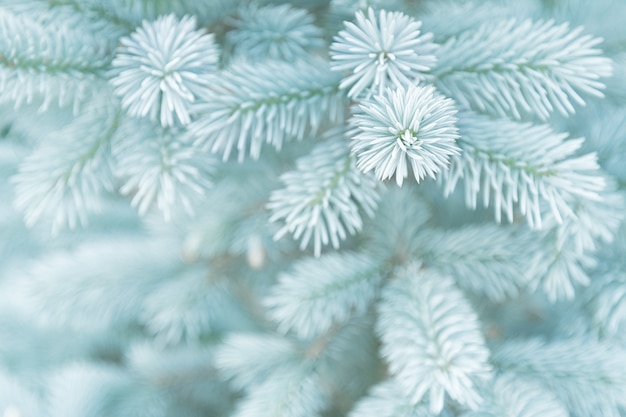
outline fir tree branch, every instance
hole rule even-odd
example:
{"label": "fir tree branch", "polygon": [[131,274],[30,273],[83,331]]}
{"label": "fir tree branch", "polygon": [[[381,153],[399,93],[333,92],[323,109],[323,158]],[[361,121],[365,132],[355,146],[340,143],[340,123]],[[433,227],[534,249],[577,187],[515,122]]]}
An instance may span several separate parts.
{"label": "fir tree branch", "polygon": [[546,202],[559,223],[565,217],[574,215],[571,206],[575,198],[598,200],[606,182],[599,174],[595,154],[576,156],[576,152],[582,145],[583,139],[573,139],[566,141],[567,135],[555,133],[546,125],[535,125],[504,120],[497,120],[469,113],[462,113],[459,124],[461,137],[458,141],[462,154],[453,158],[450,169],[443,172],[444,193],[448,195],[454,190],[459,180],[463,179],[467,206],[476,208],[478,194],[482,193],[484,207],[493,204],[497,221],[501,220],[501,212],[505,213],[511,223],[514,218],[514,208],[516,204],[532,228],[542,228],[541,204]]}
{"label": "fir tree branch", "polygon": [[487,22],[474,31],[469,30],[443,44],[437,53],[438,63],[434,71],[437,86],[447,95],[454,98],[458,104],[467,109],[520,119],[524,113],[532,113],[545,120],[555,108],[564,115],[574,113],[575,109],[571,101],[583,106],[584,101],[579,92],[602,97],[601,89],[605,86],[598,79],[610,76],[612,71],[611,61],[601,55],[601,51],[595,48],[602,40],[588,35],[581,35],[582,28],[570,29],[567,24],[556,25],[553,21],[529,21],[517,22],[514,18],[503,21]]}
{"label": "fir tree branch", "polygon": [[622,413],[618,411],[626,405],[626,379],[622,371],[626,366],[626,356],[621,348],[585,338],[572,338],[565,340],[557,340],[549,343],[533,340],[509,342],[493,352],[492,361],[498,368],[529,378],[550,389],[574,413],[582,417],[590,417],[600,415],[608,417],[618,417]]}
{"label": "fir tree branch", "polygon": [[11,99],[16,107],[24,103],[30,103],[40,96],[44,99],[41,108],[45,110],[56,100],[60,106],[71,104],[76,111],[78,105],[85,99],[90,91],[97,89],[104,77],[104,73],[110,62],[110,54],[107,42],[87,33],[54,22],[45,25],[24,14],[15,14],[3,8],[0,13],[0,89],[5,97]]}
{"label": "fir tree branch", "polygon": [[590,305],[595,325],[599,331],[599,335],[603,338],[609,338],[619,336],[625,327],[626,319],[626,270],[613,270],[605,272],[601,277],[595,279],[593,283],[593,296],[590,301]]}
{"label": "fir tree branch", "polygon": [[316,374],[311,372],[311,366],[308,362],[292,368],[277,370],[272,378],[265,381],[260,385],[256,387],[242,400],[238,404],[232,417],[251,417],[262,415],[269,417],[306,417],[317,415],[323,408],[327,400]]}
{"label": "fir tree branch", "polygon": [[74,363],[62,367],[54,371],[49,380],[50,390],[50,397],[48,401],[48,411],[50,416],[65,416],[70,417],[131,414],[136,415],[140,412],[147,417],[160,417],[160,410],[168,405],[168,397],[134,380],[131,375],[119,368],[109,367],[96,364]]}
{"label": "fir tree branch", "polygon": [[193,214],[195,205],[212,185],[211,179],[216,163],[215,158],[200,151],[190,144],[183,141],[183,134],[179,129],[156,128],[150,124],[135,120],[127,120],[113,144],[112,152],[116,176],[123,181],[119,191],[123,194],[132,196],[131,205],[136,207],[141,215],[145,215],[149,209],[156,207],[166,220],[171,220],[173,214],[182,209],[189,214]]}
{"label": "fir tree branch", "polygon": [[498,417],[502,416],[519,417],[568,417],[570,414],[564,406],[550,391],[546,391],[542,386],[534,381],[505,372],[495,378],[489,391],[485,403],[479,411],[466,413],[462,417]]}
{"label": "fir tree branch", "polygon": [[113,181],[110,163],[110,147],[114,137],[118,133],[121,117],[118,109],[110,107],[108,102],[102,103],[97,102],[72,123],[52,135],[21,164],[18,174],[13,177],[12,181],[16,186],[15,206],[24,213],[26,225],[31,226],[43,220],[52,220],[52,232],[55,236],[61,229],[67,226],[72,229],[79,224],[86,225],[89,213],[99,210],[104,193],[113,189]]}
{"label": "fir tree branch", "polygon": [[386,286],[382,293],[377,328],[382,341],[381,354],[389,364],[389,370],[411,404],[417,405],[428,392],[430,411],[436,414],[443,410],[446,393],[455,400],[472,409],[476,409],[482,400],[475,385],[491,376],[491,369],[487,362],[489,353],[479,328],[478,318],[451,279],[431,271],[420,271],[418,265],[413,264],[399,271],[397,280]]}
{"label": "fir tree branch", "polygon": [[272,318],[279,324],[279,330],[283,332],[292,331],[302,337],[308,338],[326,332],[333,324],[344,323],[353,315],[363,314],[376,296],[382,280],[379,264],[368,255],[344,253],[342,254],[328,254],[316,259],[306,259],[295,264],[290,272],[280,275],[279,281],[266,301]]}
{"label": "fir tree branch", "polygon": [[435,268],[454,277],[460,287],[477,294],[483,295],[494,301],[502,301],[507,297],[512,297],[518,295],[518,288],[525,286],[528,282],[530,277],[525,269],[528,261],[537,245],[530,245],[534,237],[515,228],[507,228],[490,224],[469,226],[447,231],[434,229],[424,230],[418,236],[419,257],[427,267]]}
{"label": "fir tree branch", "polygon": [[217,278],[212,277],[220,272],[209,269],[202,265],[187,268],[171,280],[160,285],[143,300],[138,318],[159,345],[171,345],[199,343],[202,339],[225,330],[222,325],[227,321],[235,328],[242,322],[243,312],[229,293],[226,284]]}
{"label": "fir tree branch", "polygon": [[[271,61],[258,64],[237,64],[217,74],[210,91],[202,94],[201,99],[193,108],[198,116],[188,128],[197,145],[214,153],[222,153],[224,160],[228,159],[232,151],[236,148],[241,162],[247,152],[255,160],[259,157],[264,141],[280,150],[284,141],[293,138],[300,140],[306,135],[314,135],[324,122],[335,123],[343,119],[344,98],[338,87],[339,78],[329,70],[327,62],[298,62],[293,65],[285,63]],[[280,79],[274,76],[281,73]]]}
{"label": "fir tree branch", "polygon": [[20,295],[24,297],[25,307],[31,312],[53,324],[82,329],[105,328],[111,326],[125,327],[138,322],[142,306],[135,300],[142,299],[151,293],[165,281],[186,269],[176,255],[171,253],[171,242],[157,241],[146,238],[127,238],[112,238],[86,243],[71,251],[60,251],[50,254],[32,265],[26,272],[20,287]]}
{"label": "fir tree branch", "polygon": [[217,350],[215,359],[217,367],[231,382],[237,389],[248,389],[254,386],[261,384],[270,377],[272,373],[298,362],[299,357],[295,346],[287,340],[280,337],[272,337],[265,335],[233,333],[225,339]]}
{"label": "fir tree branch", "polygon": [[[551,18],[536,0],[329,0],[115,0],[0,0],[0,223],[6,242],[0,242],[0,274],[0,417],[145,417],[227,415],[238,417],[592,417],[619,417],[626,409],[626,354],[623,333],[626,317],[624,190],[610,185],[622,176],[623,77],[614,78],[608,105],[577,114],[577,122],[550,121],[593,140],[571,139],[546,126],[518,121],[572,113],[586,96],[600,96],[611,63],[597,49],[600,40],[563,24],[514,18]],[[50,220],[55,230],[90,220],[92,227],[55,237],[19,227],[12,200],[30,224]],[[489,223],[491,210],[467,211],[461,193],[450,195],[463,182],[467,206],[475,208],[479,200],[516,224],[525,218],[537,231]],[[563,0],[551,10],[584,9],[584,0]],[[352,11],[342,29],[329,29],[344,10]],[[142,218],[121,198],[106,198],[115,191],[128,197]],[[606,27],[613,46],[625,35]],[[626,10],[617,0],[606,0],[612,11]],[[426,176],[440,179],[446,199]],[[91,217],[100,202],[116,204]],[[349,99],[355,99],[354,114],[344,115]],[[305,259],[298,243],[314,247]],[[228,161],[216,166],[211,152]],[[549,343],[528,339],[543,334]],[[272,239],[292,233],[295,239]],[[150,215],[154,207],[166,216]],[[396,185],[380,183],[394,177]],[[45,114],[29,113],[38,106]]]}
{"label": "fir tree branch", "polygon": [[342,135],[331,132],[330,139],[314,148],[312,152],[296,161],[296,170],[282,174],[280,179],[285,184],[284,188],[275,191],[271,194],[267,208],[272,211],[270,222],[280,221],[285,223],[275,235],[275,239],[279,239],[288,232],[292,233],[295,239],[301,239],[300,249],[304,249],[312,240],[315,256],[320,256],[322,246],[330,244],[337,250],[340,241],[360,231],[363,224],[361,212],[365,213],[368,217],[372,217],[378,201],[377,184],[369,175],[362,174],[356,167],[354,158],[350,155]]}
{"label": "fir tree branch", "polygon": [[576,286],[587,286],[591,281],[590,273],[598,263],[593,255],[601,243],[610,243],[624,218],[625,197],[613,191],[606,190],[600,194],[601,200],[597,201],[576,197],[572,202],[573,215],[567,216],[561,223],[548,212],[545,228],[538,236],[540,243],[533,246],[529,271],[531,289],[542,288],[551,301],[574,298]]}
{"label": "fir tree branch", "polygon": [[318,381],[318,376],[314,371],[315,359],[304,360],[294,344],[284,339],[262,335],[235,335],[228,338],[217,353],[216,360],[218,368],[228,376],[236,386],[247,390],[248,394],[238,405],[234,415],[244,417],[262,414],[273,417],[305,417],[318,410],[325,403],[324,394]]}

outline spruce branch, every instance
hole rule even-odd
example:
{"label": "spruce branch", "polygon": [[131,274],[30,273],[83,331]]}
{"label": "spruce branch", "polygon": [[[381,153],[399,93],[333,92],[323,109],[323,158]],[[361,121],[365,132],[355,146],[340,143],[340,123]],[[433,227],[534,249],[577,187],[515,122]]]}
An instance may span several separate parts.
{"label": "spruce branch", "polygon": [[30,228],[40,221],[51,220],[52,235],[57,235],[64,227],[75,228],[79,223],[85,225],[88,221],[88,214],[99,210],[105,193],[113,191],[113,176],[110,164],[111,143],[118,131],[121,120],[119,110],[110,106],[108,102],[96,102],[69,125],[52,134],[28,157],[20,165],[19,172],[11,178],[16,188],[15,206],[24,213],[25,222]]}
{"label": "spruce branch", "polygon": [[261,384],[270,377],[272,373],[298,362],[299,357],[295,345],[280,336],[272,337],[267,335],[257,334],[233,333],[226,338],[217,349],[215,359],[216,366],[237,389],[247,389]]}
{"label": "spruce branch", "polygon": [[570,415],[564,405],[557,399],[555,395],[535,382],[509,373],[505,372],[495,377],[484,404],[479,411],[465,413],[462,417],[497,417],[501,416],[522,417],[566,417]]}
{"label": "spruce branch", "polygon": [[377,295],[382,281],[381,266],[367,254],[346,253],[325,255],[319,258],[307,258],[295,264],[289,272],[279,275],[279,282],[273,289],[266,301],[272,319],[278,323],[278,329],[282,332],[291,331],[304,338],[313,337],[329,330],[333,324],[344,323],[353,316],[364,314]]}
{"label": "spruce branch", "polygon": [[212,333],[219,332],[222,323],[228,319],[234,324],[241,313],[227,290],[226,284],[210,277],[220,272],[201,266],[190,267],[180,273],[170,281],[161,285],[145,298],[142,304],[138,319],[154,337],[156,345],[173,346],[183,343],[196,344],[204,337]]}
{"label": "spruce branch", "polygon": [[596,278],[593,284],[593,296],[590,303],[593,313],[593,318],[602,336],[607,337],[614,337],[619,335],[625,327],[626,319],[626,271],[617,269],[605,272],[600,278]]}
{"label": "spruce branch", "polygon": [[316,358],[305,359],[293,343],[283,339],[266,335],[243,335],[232,335],[218,351],[216,358],[218,368],[233,380],[235,385],[247,389],[247,395],[238,405],[233,415],[241,417],[250,417],[261,414],[273,417],[305,417],[320,410],[326,401],[325,395],[315,371]]}
{"label": "spruce branch", "polygon": [[328,400],[316,373],[312,372],[310,363],[306,362],[292,367],[277,370],[272,377],[250,391],[247,396],[238,403],[232,417],[251,417],[262,415],[269,417],[306,417],[318,415]]}
{"label": "spruce branch", "polygon": [[157,417],[162,416],[160,411],[168,405],[168,397],[135,380],[132,375],[119,368],[100,364],[86,363],[72,363],[55,369],[48,381],[50,388],[50,398],[48,402],[48,411],[51,416],[81,416],[110,414],[114,415],[135,414],[141,413],[147,417]]}
{"label": "spruce branch", "polygon": [[418,254],[426,266],[437,269],[453,277],[460,287],[473,293],[485,296],[494,301],[501,302],[506,298],[518,295],[518,289],[528,284],[530,278],[528,272],[524,270],[536,246],[530,244],[535,236],[512,227],[508,228],[490,224],[461,227],[453,230],[428,229],[421,231],[417,238]]}
{"label": "spruce branch", "polygon": [[508,19],[503,21],[488,21],[475,30],[469,30],[445,42],[437,52],[438,63],[433,71],[438,88],[445,94],[455,99],[462,108],[495,115],[520,119],[527,113],[535,114],[545,121],[555,109],[565,116],[576,112],[572,102],[581,105],[585,104],[582,93],[602,98],[603,85],[599,78],[608,77],[612,74],[611,60],[601,55],[601,51],[596,48],[602,39],[582,34],[582,28],[571,29],[567,23],[556,24],[552,21],[519,21]]}
{"label": "spruce branch", "polygon": [[372,218],[378,201],[377,184],[372,177],[361,173],[356,167],[355,159],[350,155],[342,135],[337,131],[329,133],[330,139],[314,148],[312,152],[296,161],[296,170],[283,173],[280,178],[285,187],[271,193],[267,208],[272,212],[270,222],[280,221],[286,223],[276,232],[275,239],[279,239],[287,233],[292,233],[295,239],[301,239],[300,249],[304,249],[312,242],[315,255],[320,256],[322,247],[331,244],[337,250],[341,241],[360,231],[363,224],[362,213]]}
{"label": "spruce branch", "polygon": [[610,417],[618,417],[620,413],[619,409],[623,409],[626,397],[626,380],[622,371],[626,365],[626,357],[620,347],[584,338],[571,338],[566,340],[558,340],[548,343],[538,340],[512,341],[505,344],[493,352],[492,361],[496,367],[531,380],[549,389],[574,413],[582,417],[590,417],[600,415]]}
{"label": "spruce branch", "polygon": [[[71,328],[83,329],[106,328],[112,326],[124,327],[136,322],[142,307],[135,301],[145,297],[156,289],[160,284],[184,270],[185,266],[171,250],[171,242],[157,241],[148,238],[110,237],[109,238],[83,244],[70,251],[57,251],[49,254],[30,266],[25,272],[18,292],[20,299],[24,300],[26,309],[41,318],[48,324],[65,325]],[[65,284],[57,285],[61,280]]]}
{"label": "spruce branch", "polygon": [[102,86],[105,71],[109,64],[110,58],[108,41],[99,39],[91,34],[55,22],[47,24],[39,21],[26,14],[15,14],[3,6],[0,10],[0,90],[4,100],[9,99],[16,108],[23,104],[41,100],[40,109],[47,110],[52,103],[61,106],[72,106],[76,113],[80,104],[94,92],[98,91]]}
{"label": "spruce branch", "polygon": [[555,228],[555,237],[556,247],[560,248],[570,239],[574,252],[581,254],[586,252],[591,253],[598,250],[601,244],[611,243],[619,233],[620,226],[626,218],[626,196],[617,190],[614,179],[601,172],[600,176],[604,179],[606,186],[599,194],[600,200],[577,197],[573,200],[571,205],[574,216],[567,217],[560,224],[552,219],[548,222],[548,228]]}
{"label": "spruce branch", "polygon": [[[324,333],[311,340],[299,342],[266,334],[235,334],[228,337],[218,349],[216,357],[216,365],[233,383],[236,388],[245,390],[245,398],[238,404],[234,415],[247,416],[257,415],[262,412],[269,416],[290,417],[317,415],[324,410],[328,410],[333,400],[328,394],[340,390],[352,401],[362,393],[367,385],[372,383],[371,375],[364,375],[355,382],[355,372],[371,371],[372,362],[375,358],[375,339],[373,334],[371,320],[361,318],[347,323],[332,326]],[[356,352],[355,345],[360,347]]]}
{"label": "spruce branch", "polygon": [[605,242],[599,246],[597,252],[599,260],[592,270],[594,278],[591,284],[589,293],[587,294],[586,305],[591,315],[591,319],[594,326],[593,330],[597,332],[600,338],[611,340],[620,340],[626,321],[626,263],[623,256],[626,251],[626,223],[622,221],[620,225],[612,230],[615,235],[613,240]]}
{"label": "spruce branch", "polygon": [[[572,300],[575,296],[576,286],[587,286],[591,281],[588,270],[594,266],[595,260],[588,252],[579,252],[570,239],[560,244],[553,230],[540,236],[541,242],[536,249],[529,263],[529,276],[533,278],[529,282],[529,288],[533,291],[541,288],[552,302],[559,300]],[[539,248],[550,248],[546,250],[539,250]]]}
{"label": "spruce branch", "polygon": [[[598,154],[598,161],[604,171],[615,179],[623,190],[626,182],[626,168],[622,161],[626,158],[626,115],[621,105],[616,106],[606,100],[586,109],[583,117],[568,119],[567,128],[586,138],[584,149],[594,151]],[[626,87],[626,82],[619,82],[615,79],[617,75],[608,80],[610,83],[606,93],[618,94],[618,88],[615,84]],[[622,69],[619,74],[626,74]]]}
{"label": "spruce branch", "polygon": [[418,265],[413,264],[399,272],[398,279],[385,287],[382,293],[377,324],[377,329],[382,341],[381,353],[388,363],[390,372],[411,404],[417,405],[427,393],[430,410],[437,415],[443,409],[445,394],[464,405],[476,410],[482,399],[475,385],[491,376],[491,368],[487,362],[489,353],[480,331],[478,317],[450,278],[432,271],[420,271]]}
{"label": "spruce branch", "polygon": [[338,88],[338,77],[329,70],[326,61],[299,61],[293,64],[269,61],[262,63],[241,63],[217,73],[210,90],[203,91],[199,101],[191,108],[197,116],[188,129],[198,146],[214,153],[221,153],[226,161],[233,150],[237,150],[239,162],[243,160],[247,152],[254,159],[258,159],[264,142],[280,150],[284,141],[294,138],[301,140],[306,135],[315,135],[323,123],[336,123],[343,120],[344,98]]}
{"label": "spruce branch", "polygon": [[560,223],[549,212],[543,229],[538,236],[540,244],[534,246],[530,264],[529,274],[532,278],[529,282],[532,291],[541,287],[551,301],[574,298],[576,286],[588,286],[592,281],[592,272],[600,265],[595,255],[599,255],[599,248],[613,240],[624,218],[624,197],[615,191],[605,190],[600,194],[601,199],[597,201],[581,198],[573,198],[572,205],[573,214],[567,217]]}
{"label": "spruce branch", "polygon": [[529,225],[534,228],[542,228],[542,203],[547,203],[558,222],[562,222],[564,217],[575,215],[570,206],[575,198],[600,201],[600,192],[605,188],[605,181],[599,173],[595,154],[576,155],[584,139],[567,139],[567,134],[554,133],[548,125],[536,125],[500,119],[495,120],[485,116],[462,112],[459,117],[460,138],[458,144],[462,151],[460,155],[454,157],[449,170],[443,172],[442,179],[445,194],[449,196],[459,181],[463,180],[467,206],[476,208],[478,194],[482,193],[484,206],[493,205],[497,222],[503,212],[511,223],[514,219],[514,208],[518,206],[521,214],[525,215]]}
{"label": "spruce branch", "polygon": [[[6,239],[0,246],[0,315],[0,417],[147,417],[225,415],[237,417],[592,417],[620,417],[626,409],[626,353],[623,334],[626,324],[626,201],[624,196],[622,76],[612,79],[610,99],[583,112],[576,109],[590,96],[600,97],[612,63],[597,49],[601,40],[567,24],[535,19],[573,18],[575,24],[598,24],[598,10],[624,11],[618,0],[599,0],[590,7],[590,20],[579,17],[585,0],[465,0],[259,0],[0,0],[0,180],[0,204],[0,225]],[[23,227],[50,220],[54,232],[88,221],[91,227],[52,238]],[[597,29],[616,49],[626,36],[609,24]],[[504,216],[515,225],[494,224],[492,210],[499,223]],[[576,120],[560,118],[578,111]],[[111,204],[95,216],[102,203]]]}
{"label": "spruce branch", "polygon": [[137,207],[140,215],[145,215],[150,209],[156,206],[166,220],[170,220],[178,208],[182,208],[189,214],[194,214],[194,203],[199,200],[212,185],[211,179],[217,161],[212,156],[198,150],[193,145],[182,140],[183,135],[180,130],[173,128],[155,128],[149,124],[128,119],[121,129],[123,133],[114,141],[112,151],[115,167],[115,175],[123,182],[119,190],[122,194],[132,196],[131,205]]}

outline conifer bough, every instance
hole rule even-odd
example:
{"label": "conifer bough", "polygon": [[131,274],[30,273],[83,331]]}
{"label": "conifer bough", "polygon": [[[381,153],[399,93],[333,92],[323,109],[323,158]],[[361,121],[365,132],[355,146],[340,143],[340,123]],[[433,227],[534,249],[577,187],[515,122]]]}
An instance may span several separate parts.
{"label": "conifer bough", "polygon": [[597,21],[598,16],[626,18],[626,8],[618,0],[456,0],[440,1],[280,0],[5,0],[0,3],[0,355],[0,417],[172,417],[176,416],[295,417],[621,417],[626,410],[626,261],[626,172],[615,162],[626,159],[626,111],[623,78],[607,78],[626,71],[620,45],[626,44],[626,28]]}

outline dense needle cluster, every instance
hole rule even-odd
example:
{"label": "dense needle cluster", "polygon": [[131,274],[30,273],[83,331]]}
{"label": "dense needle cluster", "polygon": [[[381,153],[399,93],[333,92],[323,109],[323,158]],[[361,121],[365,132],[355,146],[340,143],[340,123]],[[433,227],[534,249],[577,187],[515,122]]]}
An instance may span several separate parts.
{"label": "dense needle cluster", "polygon": [[341,88],[349,88],[348,97],[357,97],[368,88],[381,94],[387,86],[406,86],[424,79],[425,75],[434,65],[436,61],[434,54],[436,46],[432,41],[432,34],[420,34],[421,23],[400,12],[389,12],[382,10],[377,15],[372,8],[368,8],[367,16],[361,11],[356,12],[356,22],[346,22],[346,29],[339,33],[330,48],[332,62],[331,69],[349,74],[342,81]]}
{"label": "dense needle cluster", "polygon": [[373,171],[379,180],[385,180],[394,177],[400,187],[408,174],[409,165],[417,182],[421,181],[426,175],[434,178],[437,172],[447,167],[450,156],[460,153],[454,141],[459,137],[456,125],[456,110],[451,100],[443,97],[431,86],[411,86],[406,89],[400,87],[396,90],[387,89],[384,95],[376,95],[372,101],[366,101],[359,105],[358,111],[352,118],[350,123],[354,130],[351,146],[358,159],[358,167],[365,172]]}
{"label": "dense needle cluster", "polygon": [[159,18],[154,22],[146,22],[128,37],[123,38],[112,65],[116,75],[110,81],[116,94],[121,97],[122,105],[131,116],[143,117],[148,116],[154,120],[158,118],[162,126],[171,126],[177,123],[184,125],[190,123],[189,105],[195,101],[199,91],[207,89],[212,75],[215,71],[218,59],[218,52],[213,35],[195,29],[196,22],[194,17],[185,17],[179,21],[173,14]]}

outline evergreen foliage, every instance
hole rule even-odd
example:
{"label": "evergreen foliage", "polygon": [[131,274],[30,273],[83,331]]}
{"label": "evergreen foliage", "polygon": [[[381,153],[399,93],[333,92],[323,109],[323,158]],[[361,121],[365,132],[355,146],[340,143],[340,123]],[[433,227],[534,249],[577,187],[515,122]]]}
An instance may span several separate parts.
{"label": "evergreen foliage", "polygon": [[626,8],[620,0],[292,0],[0,0],[0,417],[171,417],[175,416],[296,417],[626,417],[626,150]]}

